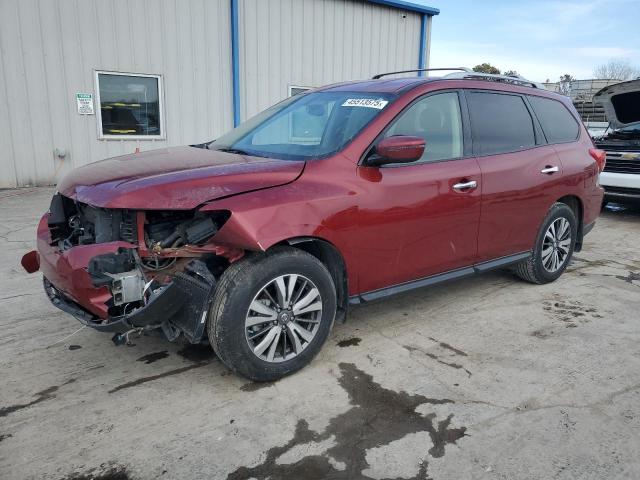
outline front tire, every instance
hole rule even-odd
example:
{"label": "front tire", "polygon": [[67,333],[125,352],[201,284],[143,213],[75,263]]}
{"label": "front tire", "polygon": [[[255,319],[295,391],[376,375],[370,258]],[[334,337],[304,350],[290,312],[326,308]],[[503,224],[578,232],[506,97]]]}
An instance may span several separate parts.
{"label": "front tire", "polygon": [[208,322],[208,334],[210,342],[221,361],[232,370],[254,381],[271,381],[301,369],[317,354],[324,343],[332,327],[336,312],[336,291],[330,272],[316,257],[295,248],[280,247],[264,254],[253,254],[235,263],[224,272],[217,286]]}
{"label": "front tire", "polygon": [[543,284],[552,282],[559,278],[566,268],[572,256],[577,236],[577,221],[573,210],[564,203],[555,203],[548,212],[539,230],[533,250],[532,257],[516,265],[515,271],[518,276],[526,281],[537,284]]}

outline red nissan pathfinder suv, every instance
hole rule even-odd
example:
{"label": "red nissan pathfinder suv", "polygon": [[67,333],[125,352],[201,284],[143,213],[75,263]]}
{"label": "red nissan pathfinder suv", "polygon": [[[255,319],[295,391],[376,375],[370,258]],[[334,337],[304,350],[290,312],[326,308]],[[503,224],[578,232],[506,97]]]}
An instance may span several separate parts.
{"label": "red nissan pathfinder suv", "polygon": [[37,250],[22,258],[27,271],[43,271],[45,292],[54,305],[99,331],[113,332],[115,343],[124,343],[130,334],[156,330],[172,341],[182,335],[192,344],[208,340],[220,359],[236,372],[256,381],[272,380],[302,368],[317,354],[335,322],[344,320],[347,307],[409,290],[510,265],[526,281],[541,284],[558,279],[598,217],[604,193],[597,180],[604,166],[604,152],[596,149],[568,98],[549,92],[525,79],[473,73],[463,68],[458,72],[436,78],[384,78],[333,85],[288,98],[208,144],[162,149],[118,157],[80,167],[63,179],[37,229]]}

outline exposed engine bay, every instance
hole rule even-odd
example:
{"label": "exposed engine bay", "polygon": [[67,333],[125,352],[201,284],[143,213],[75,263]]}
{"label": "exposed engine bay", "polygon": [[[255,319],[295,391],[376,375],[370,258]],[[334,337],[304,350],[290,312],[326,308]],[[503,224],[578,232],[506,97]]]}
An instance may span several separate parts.
{"label": "exposed engine bay", "polygon": [[105,303],[109,318],[100,318],[86,311],[45,278],[45,290],[54,304],[96,328],[115,332],[114,343],[124,343],[131,331],[160,329],[169,340],[174,340],[182,333],[195,344],[205,335],[204,327],[217,276],[232,262],[244,255],[241,250],[214,244],[210,241],[230,216],[229,211],[219,211],[206,214],[194,211],[141,211],[99,208],[56,194],[52,200],[47,221],[51,241],[50,246],[62,253],[77,247],[105,244],[118,244],[114,252],[97,255],[88,260],[86,271],[94,288],[108,290],[110,297]]}
{"label": "exposed engine bay", "polygon": [[608,129],[604,135],[594,138],[595,141],[601,146],[605,146],[609,148],[630,149],[636,149],[640,148],[640,121],[632,124],[612,130]]}
{"label": "exposed engine bay", "polygon": [[229,217],[229,211],[216,212],[212,215],[201,215],[192,211],[157,211],[139,212],[130,210],[98,208],[72,200],[57,193],[52,200],[48,222],[51,234],[52,244],[56,244],[60,250],[66,250],[77,245],[86,245],[121,240],[137,244],[139,230],[138,225],[139,213],[144,213],[143,239],[147,247],[157,253],[166,248],[174,248],[186,245],[198,245],[213,236]]}

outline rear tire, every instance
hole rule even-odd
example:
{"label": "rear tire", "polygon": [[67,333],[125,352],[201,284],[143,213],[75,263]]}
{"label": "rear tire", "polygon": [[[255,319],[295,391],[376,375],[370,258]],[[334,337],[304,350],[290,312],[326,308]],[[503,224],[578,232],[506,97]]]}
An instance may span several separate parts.
{"label": "rear tire", "polygon": [[578,222],[572,209],[564,203],[555,203],[548,212],[539,230],[531,257],[515,266],[515,272],[519,277],[526,281],[537,284],[543,284],[555,281],[565,270],[572,256],[576,242]]}
{"label": "rear tire", "polygon": [[294,248],[278,247],[267,253],[251,255],[231,265],[223,274],[217,286],[207,326],[209,339],[214,350],[223,363],[235,372],[255,381],[272,381],[299,370],[310,362],[323,345],[332,327],[336,312],[336,291],[330,272],[317,258],[306,252]]}

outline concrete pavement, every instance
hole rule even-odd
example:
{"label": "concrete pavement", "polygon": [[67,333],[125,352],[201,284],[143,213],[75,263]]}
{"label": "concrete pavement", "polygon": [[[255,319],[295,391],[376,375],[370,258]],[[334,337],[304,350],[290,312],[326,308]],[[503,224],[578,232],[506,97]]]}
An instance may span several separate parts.
{"label": "concrete pavement", "polygon": [[395,297],[386,301],[353,309],[345,325],[337,325],[319,356],[303,371],[272,384],[254,384],[229,372],[207,348],[169,343],[153,336],[135,339],[135,346],[115,347],[107,336],[86,328],[61,341],[80,327],[77,321],[50,305],[43,292],[40,274],[27,275],[18,264],[22,254],[33,247],[37,220],[48,205],[53,189],[0,190],[0,479],[105,479],[391,478],[438,479],[640,479],[640,210],[615,208],[605,211],[566,273],[555,283],[537,287],[520,281],[508,272],[496,272]]}

